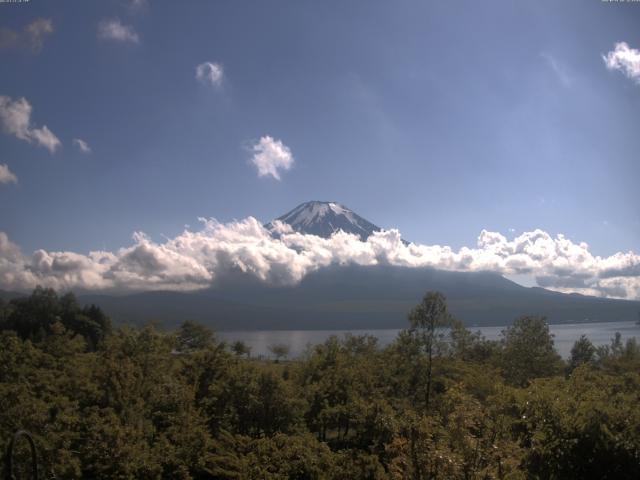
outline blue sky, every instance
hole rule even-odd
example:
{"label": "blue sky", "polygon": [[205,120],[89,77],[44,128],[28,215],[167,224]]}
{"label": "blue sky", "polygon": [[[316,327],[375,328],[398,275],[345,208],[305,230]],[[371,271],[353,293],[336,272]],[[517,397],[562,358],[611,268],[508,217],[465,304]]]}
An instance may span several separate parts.
{"label": "blue sky", "polygon": [[[483,228],[509,237],[536,229],[589,244],[591,253],[604,256],[640,248],[640,134],[640,73],[634,78],[633,49],[640,49],[640,4],[593,1],[470,2],[214,1],[114,1],[94,2],[33,0],[24,4],[0,4],[0,95],[14,102],[23,97],[32,108],[26,141],[6,130],[0,136],[0,161],[17,180],[0,183],[0,230],[27,253],[39,249],[85,252],[97,249],[114,250],[131,243],[132,232],[143,231],[156,241],[175,236],[199,217],[214,217],[223,222],[253,216],[266,222],[307,200],[336,200],[382,227],[397,227],[406,239],[425,244],[473,246]],[[289,167],[261,176],[252,160],[258,143],[268,137]],[[627,62],[608,69],[603,57],[622,41],[631,49]],[[62,144],[51,151],[32,133],[45,125]],[[196,78],[196,68],[207,61],[216,67],[213,77]],[[27,28],[39,19],[51,22],[36,32]],[[75,139],[81,139],[91,151],[82,153]]]}

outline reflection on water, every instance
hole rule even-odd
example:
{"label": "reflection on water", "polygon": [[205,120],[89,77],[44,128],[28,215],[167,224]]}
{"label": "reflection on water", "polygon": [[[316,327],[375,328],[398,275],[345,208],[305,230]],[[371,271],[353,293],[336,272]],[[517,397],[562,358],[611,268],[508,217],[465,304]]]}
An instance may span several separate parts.
{"label": "reflection on water", "polygon": [[[296,357],[303,353],[308,345],[315,345],[323,342],[332,335],[342,336],[348,333],[355,335],[369,334],[377,337],[380,346],[386,346],[394,340],[400,329],[373,329],[371,330],[286,330],[264,331],[234,331],[218,332],[217,336],[222,340],[229,342],[240,340],[247,344],[251,349],[251,354],[255,357],[270,357],[269,345],[284,344],[290,346],[290,357]],[[601,323],[550,325],[550,330],[554,334],[555,346],[560,355],[567,358],[574,343],[582,334],[586,335],[595,346],[609,344],[616,332],[621,332],[623,342],[628,338],[634,337],[640,337],[640,326],[632,322],[603,322]],[[487,339],[494,340],[499,339],[504,326],[493,326],[495,327],[470,328],[474,331],[479,330]]]}

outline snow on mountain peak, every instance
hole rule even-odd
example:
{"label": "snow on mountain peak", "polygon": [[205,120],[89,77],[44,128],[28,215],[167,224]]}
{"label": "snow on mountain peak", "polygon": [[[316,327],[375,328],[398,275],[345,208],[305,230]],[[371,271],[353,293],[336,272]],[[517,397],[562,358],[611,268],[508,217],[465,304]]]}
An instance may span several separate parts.
{"label": "snow on mountain peak", "polygon": [[[336,202],[311,201],[302,204],[277,219],[289,225],[296,231],[328,238],[338,230],[357,235],[364,240],[375,231],[382,229],[358,215],[348,208]],[[273,231],[273,221],[264,226]]]}

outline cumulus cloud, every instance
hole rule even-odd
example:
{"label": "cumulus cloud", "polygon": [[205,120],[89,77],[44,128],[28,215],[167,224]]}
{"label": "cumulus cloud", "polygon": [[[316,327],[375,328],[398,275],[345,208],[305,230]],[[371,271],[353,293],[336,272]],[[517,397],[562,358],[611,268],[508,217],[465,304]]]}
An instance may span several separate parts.
{"label": "cumulus cloud", "polygon": [[24,27],[21,32],[6,28],[0,28],[0,49],[25,48],[33,53],[37,53],[41,51],[46,37],[54,32],[53,22],[51,19],[39,18]]}
{"label": "cumulus cloud", "polygon": [[278,285],[295,285],[311,272],[333,264],[390,265],[409,267],[427,267],[459,271],[492,271],[504,274],[526,274],[535,276],[540,285],[557,291],[640,300],[640,255],[633,252],[617,253],[608,257],[593,256],[586,243],[575,243],[562,235],[552,236],[541,230],[526,232],[510,240],[498,232],[481,231],[476,247],[464,247],[456,251],[449,246],[405,244],[397,230],[379,231],[362,242],[357,236],[339,231],[328,239],[296,232],[283,222],[274,222],[277,235],[273,235],[255,217],[223,224],[211,219],[201,219],[202,227],[195,231],[187,230],[161,243],[155,242],[142,233],[135,233],[132,245],[113,252],[97,251],[85,255],[72,252],[51,252],[40,250],[26,256],[0,232],[0,289],[29,289],[38,284],[60,289],[70,288],[113,291],[172,290],[190,290],[209,287],[233,272],[242,271],[266,283]]}
{"label": "cumulus cloud", "polygon": [[251,147],[253,154],[251,161],[256,168],[260,177],[267,176],[271,176],[280,181],[280,170],[288,170],[294,165],[294,158],[290,149],[279,140],[274,139],[270,136],[263,136],[256,144]]}
{"label": "cumulus cloud", "polygon": [[223,80],[224,72],[223,66],[221,64],[212,62],[205,62],[200,64],[196,68],[196,79],[202,83],[206,85],[216,86],[216,87],[221,85]]}
{"label": "cumulus cloud", "polygon": [[15,183],[17,183],[18,180],[15,174],[12,173],[9,168],[6,164],[0,164],[0,184]]}
{"label": "cumulus cloud", "polygon": [[602,57],[608,70],[618,70],[625,74],[627,77],[640,83],[640,50],[631,47],[625,42],[620,42],[615,44],[614,50],[611,51]]}
{"label": "cumulus cloud", "polygon": [[119,19],[115,18],[116,19],[105,19],[100,21],[98,25],[98,37],[104,40],[111,40],[123,43],[139,43],[139,36],[132,26],[123,24]]}
{"label": "cumulus cloud", "polygon": [[91,153],[91,149],[87,142],[83,140],[78,138],[74,138],[73,140],[73,144],[78,148],[81,153],[87,154]]}
{"label": "cumulus cloud", "polygon": [[45,125],[40,128],[35,128],[31,123],[31,118],[32,106],[24,97],[14,100],[7,96],[0,96],[0,124],[4,132],[31,143],[32,142],[46,148],[52,153],[62,145],[60,141]]}

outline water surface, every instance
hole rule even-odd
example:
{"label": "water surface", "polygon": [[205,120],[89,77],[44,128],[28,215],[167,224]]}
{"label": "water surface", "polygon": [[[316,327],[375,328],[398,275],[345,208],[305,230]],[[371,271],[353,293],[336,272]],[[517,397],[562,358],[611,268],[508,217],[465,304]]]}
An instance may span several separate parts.
{"label": "water surface", "polygon": [[[333,335],[341,337],[348,333],[355,335],[361,335],[368,334],[376,337],[381,348],[388,345],[395,339],[400,329],[373,329],[369,330],[281,330],[259,331],[226,331],[216,333],[219,339],[229,342],[241,340],[251,348],[251,355],[255,357],[271,357],[269,346],[276,344],[284,344],[290,347],[290,357],[296,357],[303,353],[308,345],[314,345],[322,343]],[[640,338],[640,326],[632,321],[628,322],[609,322],[549,325],[551,332],[554,336],[555,347],[559,354],[567,358],[574,343],[582,334],[586,335],[595,346],[609,344],[616,332],[620,332],[623,341],[634,336]],[[498,340],[505,326],[490,326],[488,327],[469,327],[473,331],[479,331],[489,340]]]}

